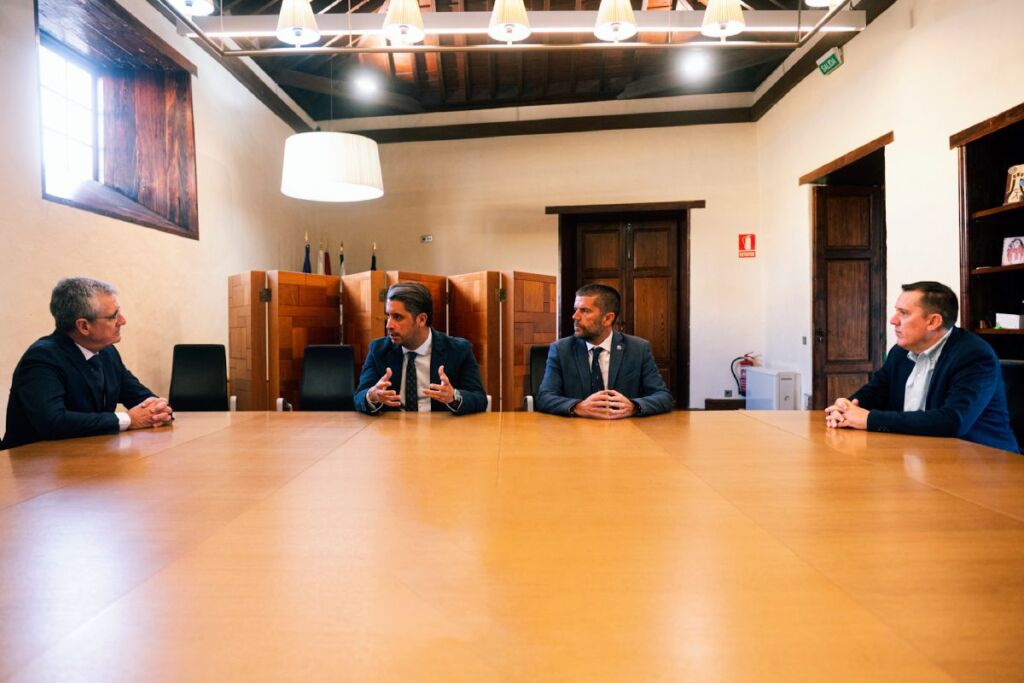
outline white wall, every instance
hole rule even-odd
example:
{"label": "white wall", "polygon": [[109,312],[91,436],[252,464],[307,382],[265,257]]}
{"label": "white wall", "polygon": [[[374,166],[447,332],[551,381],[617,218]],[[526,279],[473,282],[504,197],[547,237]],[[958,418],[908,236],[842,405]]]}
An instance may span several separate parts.
{"label": "white wall", "polygon": [[[368,269],[371,241],[378,242],[378,267],[444,274],[505,269],[558,274],[558,216],[544,215],[545,206],[605,204],[704,199],[708,208],[691,211],[691,386],[689,399],[681,397],[680,404],[703,407],[704,397],[721,397],[725,388],[735,389],[728,367],[733,356],[763,348],[762,259],[737,259],[737,233],[757,231],[754,124],[735,124],[382,145],[381,150],[385,188],[384,198],[366,204],[317,206],[317,222],[321,230],[339,229],[344,235],[348,273]],[[420,234],[433,234],[433,243],[420,244]]]}
{"label": "white wall", "polygon": [[[895,141],[885,148],[887,247],[887,311],[891,311],[902,283],[925,279],[942,281],[959,292],[959,231],[957,193],[957,153],[949,148],[949,136],[1024,101],[1024,78],[1012,74],[1024,60],[1024,3],[1019,0],[985,0],[966,4],[957,0],[900,0],[846,46],[844,65],[825,78],[815,72],[795,88],[758,123],[758,179],[765,252],[766,355],[771,361],[799,366],[808,392],[812,360],[810,346],[803,346],[799,337],[811,334],[811,244],[810,187],[797,187],[798,177],[887,132],[894,131]],[[889,344],[896,342],[890,328]]]}
{"label": "white wall", "polygon": [[0,78],[6,93],[0,104],[0,147],[4,152],[0,164],[0,305],[4,324],[0,329],[0,430],[4,426],[11,376],[18,359],[32,341],[54,329],[48,310],[49,293],[56,280],[66,275],[85,275],[111,281],[120,291],[120,299],[128,320],[119,349],[127,364],[152,390],[167,393],[173,344],[181,342],[227,343],[227,275],[260,268],[297,268],[301,263],[298,245],[310,215],[307,204],[285,198],[279,192],[283,140],[292,131],[199,48],[174,34],[173,26],[142,0],[128,0],[123,4],[199,68],[193,89],[201,241],[191,240],[104,217],[41,199],[36,42],[32,0],[4,0],[0,5]]}

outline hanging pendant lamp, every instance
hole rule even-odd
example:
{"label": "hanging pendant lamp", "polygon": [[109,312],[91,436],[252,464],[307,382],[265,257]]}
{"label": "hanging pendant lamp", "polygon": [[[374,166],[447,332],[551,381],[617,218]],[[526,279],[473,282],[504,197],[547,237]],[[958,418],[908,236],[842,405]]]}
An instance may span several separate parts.
{"label": "hanging pendant lamp", "polygon": [[635,17],[629,0],[601,0],[598,12],[594,34],[599,40],[618,42],[629,38],[636,34],[637,28]]}
{"label": "hanging pendant lamp", "polygon": [[745,27],[745,22],[739,0],[708,0],[701,29],[701,33],[706,36],[724,39],[729,36],[735,35],[743,31]]}
{"label": "hanging pendant lamp", "polygon": [[281,187],[282,193],[293,198],[327,202],[351,202],[379,198],[384,194],[377,142],[372,139],[354,134],[334,132],[306,132],[292,135],[286,139]]}
{"label": "hanging pendant lamp", "polygon": [[309,0],[283,0],[277,27],[276,36],[282,42],[294,45],[297,47],[314,43],[321,38]]}
{"label": "hanging pendant lamp", "polygon": [[212,0],[171,0],[173,6],[187,16],[207,16],[213,13],[215,8]]}
{"label": "hanging pendant lamp", "polygon": [[488,33],[495,41],[510,43],[523,40],[529,36],[531,32],[527,15],[523,0],[496,0],[489,22]]}
{"label": "hanging pendant lamp", "polygon": [[392,44],[404,45],[418,43],[422,41],[425,35],[423,21],[418,0],[391,0],[383,25],[383,33]]}

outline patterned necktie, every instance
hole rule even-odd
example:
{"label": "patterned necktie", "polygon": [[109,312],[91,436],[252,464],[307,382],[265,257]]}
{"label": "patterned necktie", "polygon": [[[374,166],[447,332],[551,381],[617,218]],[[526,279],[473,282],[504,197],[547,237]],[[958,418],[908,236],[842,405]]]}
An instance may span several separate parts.
{"label": "patterned necktie", "polygon": [[404,407],[405,411],[414,412],[418,410],[417,379],[417,374],[415,362],[417,355],[413,350],[406,353],[405,390]]}
{"label": "patterned necktie", "polygon": [[602,375],[599,361],[600,355],[603,350],[601,347],[593,347],[592,352],[591,375],[591,394],[605,389],[604,382]]}
{"label": "patterned necktie", "polygon": [[100,390],[102,406],[105,409],[106,399],[106,387],[105,378],[98,354],[95,354],[86,362],[92,372],[95,384]]}

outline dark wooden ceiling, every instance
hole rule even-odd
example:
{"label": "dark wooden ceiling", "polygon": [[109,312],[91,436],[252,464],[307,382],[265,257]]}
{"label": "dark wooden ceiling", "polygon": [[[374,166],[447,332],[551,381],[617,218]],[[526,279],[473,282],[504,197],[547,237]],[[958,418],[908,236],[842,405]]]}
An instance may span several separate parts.
{"label": "dark wooden ceiling", "polygon": [[[698,80],[684,79],[680,65],[686,50],[622,50],[539,52],[297,55],[293,57],[256,57],[256,61],[314,120],[490,108],[713,93],[751,92],[788,56],[789,49],[707,51],[712,62],[709,76]],[[386,0],[313,0],[314,13],[383,13],[386,9]],[[419,0],[423,12],[491,11],[493,0]],[[223,13],[231,15],[277,14],[282,0],[223,0]],[[527,10],[597,10],[600,0],[526,0]],[[491,43],[488,36],[427,36],[425,43],[456,46]],[[800,0],[744,0],[748,8],[758,10],[795,10]],[[534,35],[525,42],[559,43],[594,42],[593,36]],[[672,11],[676,0],[633,0],[634,10]],[[702,37],[697,34],[639,35],[641,42],[667,41],[682,42]],[[869,22],[895,0],[862,0],[857,8],[867,10]],[[354,84],[358,75],[372,74],[379,90],[370,95],[360,94]],[[252,49],[282,46],[274,39],[237,39],[241,48]],[[382,39],[367,37],[355,41],[356,46],[371,46]],[[695,9],[704,9],[701,0],[688,0]],[[793,35],[776,36],[778,41],[791,41]],[[344,48],[347,37],[332,44]]]}

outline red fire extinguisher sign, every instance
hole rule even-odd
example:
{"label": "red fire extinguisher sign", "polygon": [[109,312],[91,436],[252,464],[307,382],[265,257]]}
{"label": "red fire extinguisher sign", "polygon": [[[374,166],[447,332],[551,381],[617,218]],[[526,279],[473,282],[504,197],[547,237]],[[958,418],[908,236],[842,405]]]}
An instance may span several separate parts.
{"label": "red fire extinguisher sign", "polygon": [[752,233],[746,234],[738,234],[738,254],[739,258],[752,258],[756,257],[756,235]]}

